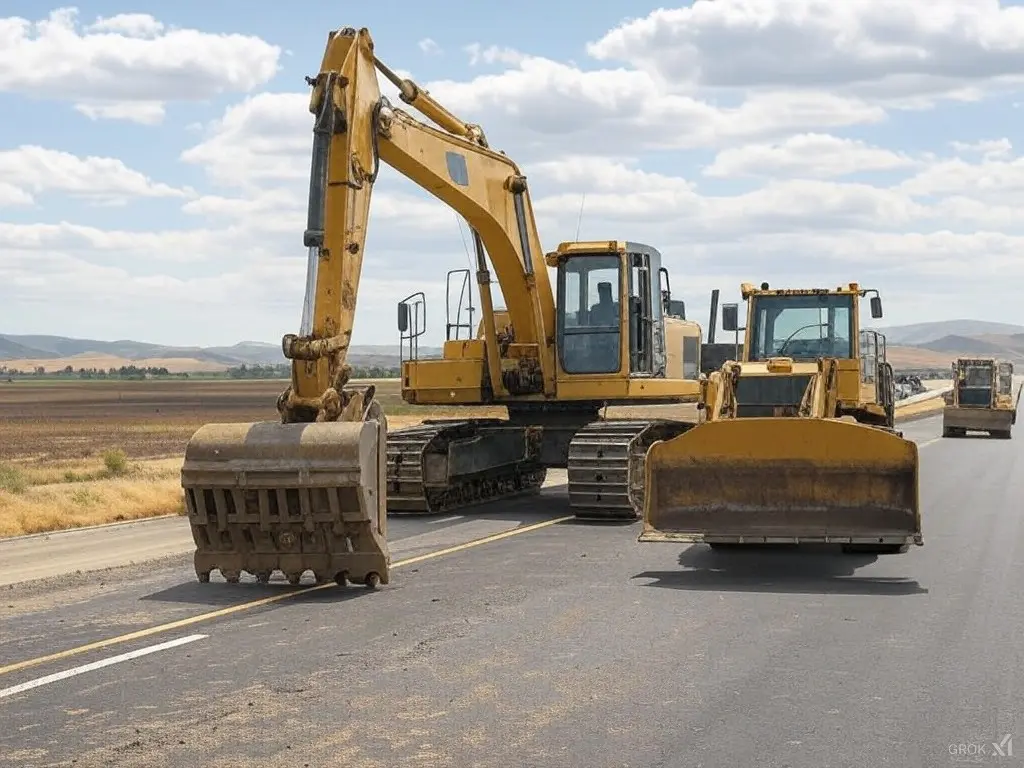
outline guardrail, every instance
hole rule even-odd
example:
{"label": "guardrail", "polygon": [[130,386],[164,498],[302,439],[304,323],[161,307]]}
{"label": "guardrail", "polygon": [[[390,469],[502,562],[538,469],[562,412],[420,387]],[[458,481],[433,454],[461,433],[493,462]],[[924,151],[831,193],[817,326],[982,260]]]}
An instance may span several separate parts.
{"label": "guardrail", "polygon": [[953,387],[945,387],[931,390],[913,395],[896,402],[895,407],[897,412],[902,408],[917,403],[940,397],[944,394],[951,391]]}

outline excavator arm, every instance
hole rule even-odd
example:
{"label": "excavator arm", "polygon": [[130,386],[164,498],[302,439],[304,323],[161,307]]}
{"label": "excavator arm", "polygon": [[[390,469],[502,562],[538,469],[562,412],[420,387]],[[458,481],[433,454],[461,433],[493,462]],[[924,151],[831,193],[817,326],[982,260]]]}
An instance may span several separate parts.
{"label": "excavator arm", "polygon": [[[542,372],[544,390],[554,394],[554,302],[524,176],[510,159],[490,149],[480,127],[462,122],[410,81],[402,79],[375,58],[370,32],[348,28],[330,34],[318,76],[311,78],[310,112],[314,115],[307,222],[303,240],[308,252],[307,280],[300,332],[282,338],[283,354],[292,361],[291,383],[276,401],[281,422],[204,425],[188,442],[181,474],[187,512],[196,546],[195,568],[199,581],[208,581],[213,570],[219,570],[228,582],[237,582],[245,570],[264,583],[279,569],[295,585],[311,569],[317,581],[356,582],[372,587],[389,581],[390,555],[386,539],[386,419],[371,387],[347,387],[350,371],[346,359],[353,329],[373,187],[383,161],[461,214],[473,230],[491,384],[495,394],[505,394],[490,289],[489,259],[502,290],[509,322],[500,335],[503,350],[515,341],[517,361]],[[399,89],[401,99],[437,125],[429,126],[392,107],[379,91],[378,70]]]}
{"label": "excavator arm", "polygon": [[[507,156],[490,150],[481,127],[461,121],[414,83],[401,78],[376,58],[369,31],[347,28],[330,34],[319,74],[311,80],[310,110],[315,116],[307,225],[303,243],[308,249],[307,289],[300,335],[287,335],[282,342],[285,356],[293,360],[292,383],[278,403],[284,421],[336,420],[353,396],[342,391],[349,374],[344,358],[351,338],[374,182],[382,161],[462,215],[473,230],[491,384],[495,393],[503,393],[487,256],[493,264],[507,307],[510,329],[500,329],[520,344],[530,348],[544,375],[546,392],[554,393],[554,303],[524,175]],[[438,126],[430,126],[391,106],[380,92],[377,70],[399,89],[400,98]]]}

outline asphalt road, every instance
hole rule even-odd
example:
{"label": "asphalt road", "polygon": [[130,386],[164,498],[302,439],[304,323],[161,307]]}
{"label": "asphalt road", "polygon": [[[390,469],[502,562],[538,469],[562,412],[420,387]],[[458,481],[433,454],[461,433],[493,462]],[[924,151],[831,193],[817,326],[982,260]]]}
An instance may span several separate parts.
{"label": "asphalt road", "polygon": [[[559,523],[401,566],[390,585],[374,593],[356,587],[310,591],[275,602],[13,670],[12,664],[289,590],[287,585],[198,585],[186,558],[0,591],[0,766],[258,766],[380,768],[399,766],[561,767],[792,766],[940,766],[966,762],[1012,767],[1024,756],[1024,638],[1024,551],[1019,500],[1024,497],[1023,435],[1011,440],[939,440],[939,419],[931,418],[903,426],[921,446],[925,546],[898,557],[850,557],[825,551],[713,553],[703,545],[637,544],[638,527]],[[522,502],[443,523],[416,521],[393,531],[396,559],[408,558],[567,513],[563,491],[552,489],[531,509]],[[182,643],[100,668],[75,668],[175,641]],[[8,695],[10,688],[69,670],[80,673]]]}

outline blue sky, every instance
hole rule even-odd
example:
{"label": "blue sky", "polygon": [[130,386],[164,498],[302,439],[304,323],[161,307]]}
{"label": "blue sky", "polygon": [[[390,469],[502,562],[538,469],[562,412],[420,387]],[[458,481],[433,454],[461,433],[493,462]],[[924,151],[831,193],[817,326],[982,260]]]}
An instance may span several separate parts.
{"label": "blue sky", "polygon": [[[0,332],[134,339],[177,344],[219,344],[251,339],[275,342],[298,324],[305,271],[301,244],[309,132],[303,76],[316,72],[328,30],[345,25],[370,27],[381,59],[412,76],[457,113],[483,126],[491,142],[519,163],[529,178],[544,246],[574,237],[582,194],[587,193],[580,237],[639,239],[659,247],[693,315],[702,321],[711,287],[734,299],[740,280],[820,286],[856,280],[882,290],[889,323],[969,317],[1017,323],[1015,284],[1024,275],[1019,200],[1024,192],[1024,164],[1017,160],[1024,72],[1024,8],[990,0],[907,0],[896,14],[869,0],[831,4],[822,0],[717,0],[665,9],[644,2],[487,4],[376,2],[346,17],[343,4],[246,2],[80,3],[44,28],[32,27],[62,6],[14,0],[0,10],[0,193]],[[467,262],[454,214],[391,171],[378,180],[355,332],[356,343],[394,343],[394,301],[420,287],[429,294],[432,342],[443,327],[443,274]]]}

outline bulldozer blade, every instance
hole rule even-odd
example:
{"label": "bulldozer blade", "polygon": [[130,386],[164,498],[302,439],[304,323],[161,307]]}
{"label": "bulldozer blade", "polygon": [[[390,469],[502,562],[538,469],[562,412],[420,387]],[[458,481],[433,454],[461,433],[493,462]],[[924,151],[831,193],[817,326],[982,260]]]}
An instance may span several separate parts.
{"label": "bulldozer blade", "polygon": [[373,418],[353,422],[209,424],[199,429],[188,443],[181,472],[187,512],[196,549],[194,557],[197,577],[205,583],[213,570],[219,570],[227,582],[237,582],[245,570],[264,583],[279,570],[295,585],[309,569],[319,582],[362,583],[370,587],[389,583],[390,555],[386,538],[386,420],[375,403]]}
{"label": "bulldozer blade", "polygon": [[652,444],[646,457],[646,487],[641,542],[776,543],[812,542],[891,547],[923,545],[918,496],[918,450],[916,444],[882,429],[835,419],[750,417],[707,422],[673,439]]}

